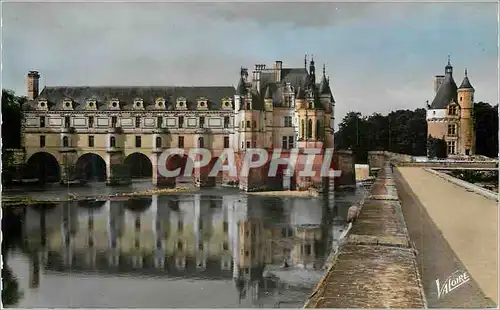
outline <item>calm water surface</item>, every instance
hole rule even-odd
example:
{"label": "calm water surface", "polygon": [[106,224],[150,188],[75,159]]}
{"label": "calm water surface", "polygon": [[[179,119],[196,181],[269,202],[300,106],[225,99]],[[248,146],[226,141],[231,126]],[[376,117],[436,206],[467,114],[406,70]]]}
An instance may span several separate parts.
{"label": "calm water surface", "polygon": [[[17,281],[22,297],[16,306],[25,308],[34,307],[150,307],[301,307],[315,285],[323,274],[322,268],[325,260],[342,231],[349,206],[362,198],[364,191],[359,187],[355,192],[336,193],[328,198],[292,198],[251,196],[234,190],[222,189],[203,190],[193,193],[168,196],[154,196],[95,204],[83,203],[62,203],[49,209],[30,207],[25,211],[24,228],[24,248],[9,251],[7,263]],[[52,198],[66,193],[55,187],[49,190],[23,193],[35,198]],[[96,194],[100,189],[109,193],[114,190],[95,183],[89,187],[71,191],[81,195]]]}

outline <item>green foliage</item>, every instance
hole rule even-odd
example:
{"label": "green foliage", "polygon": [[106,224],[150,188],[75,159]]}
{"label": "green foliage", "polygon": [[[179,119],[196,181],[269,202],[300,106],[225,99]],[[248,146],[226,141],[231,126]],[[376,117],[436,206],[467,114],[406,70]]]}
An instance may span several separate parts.
{"label": "green foliage", "polygon": [[490,157],[497,157],[499,145],[498,144],[498,105],[492,107],[489,103],[479,102],[474,104],[474,123],[476,134],[476,153]]}
{"label": "green foliage", "polygon": [[427,156],[430,158],[435,158],[442,159],[447,157],[447,145],[445,140],[444,139],[434,138],[429,135],[427,141]]}
{"label": "green foliage", "polygon": [[400,110],[394,111],[385,116],[377,113],[367,117],[362,117],[361,113],[357,112],[351,112],[347,114],[339,125],[339,129],[335,134],[335,143],[337,149],[350,149],[354,152],[356,162],[359,163],[367,162],[367,157],[368,151],[377,150],[386,150],[397,153],[410,154],[417,156],[425,156],[427,145],[427,124],[425,118],[426,113],[425,109],[418,109],[414,111],[408,110]]}
{"label": "green foliage", "polygon": [[11,148],[19,148],[21,143],[21,134],[22,114],[21,109],[22,105],[26,102],[26,98],[24,97],[15,96],[14,92],[7,90],[3,89],[2,92],[2,149]]}

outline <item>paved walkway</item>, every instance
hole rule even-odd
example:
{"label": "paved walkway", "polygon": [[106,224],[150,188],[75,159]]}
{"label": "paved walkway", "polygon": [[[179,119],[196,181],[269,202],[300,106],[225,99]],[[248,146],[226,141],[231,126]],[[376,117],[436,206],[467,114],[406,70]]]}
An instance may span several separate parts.
{"label": "paved walkway", "polygon": [[[420,168],[414,167],[399,167],[396,176],[398,191],[402,205],[403,212],[410,236],[419,252],[418,257],[420,264],[423,285],[428,302],[429,307],[495,307],[494,303],[498,306],[498,207],[497,202],[488,199],[473,192],[468,191]],[[437,297],[436,278],[442,282],[456,270],[467,270],[473,280],[441,298]]]}

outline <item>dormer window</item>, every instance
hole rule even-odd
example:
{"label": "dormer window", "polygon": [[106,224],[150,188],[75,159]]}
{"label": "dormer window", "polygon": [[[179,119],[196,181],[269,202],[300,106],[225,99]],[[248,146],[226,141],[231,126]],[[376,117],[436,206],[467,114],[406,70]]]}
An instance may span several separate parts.
{"label": "dormer window", "polygon": [[203,110],[209,109],[208,108],[208,99],[204,97],[200,97],[202,98],[198,98],[197,102],[198,106],[198,109]]}
{"label": "dormer window", "polygon": [[177,101],[176,104],[177,102],[176,108],[182,110],[186,110],[187,108],[187,101],[185,97],[179,97],[178,99],[177,97]]}
{"label": "dormer window", "polygon": [[164,109],[166,108],[165,99],[161,97],[157,97],[159,98],[156,98],[155,102],[157,110],[158,109]]}
{"label": "dormer window", "polygon": [[448,114],[451,115],[456,115],[457,113],[457,106],[453,105],[451,105],[448,110]]}
{"label": "dormer window", "polygon": [[139,98],[135,98],[134,101],[134,109],[143,109],[143,99]]}
{"label": "dormer window", "polygon": [[91,99],[87,99],[87,109],[94,110],[98,109],[97,108],[97,103],[96,99],[92,98]]}
{"label": "dormer window", "polygon": [[115,110],[119,109],[119,100],[116,98],[114,98],[110,100],[110,105],[109,105],[111,109]]}
{"label": "dormer window", "polygon": [[63,107],[65,110],[69,110],[73,108],[72,105],[72,99],[66,98],[67,99],[63,99]]}
{"label": "dormer window", "polygon": [[47,99],[43,98],[39,98],[38,101],[38,108],[41,110],[47,110],[48,108],[48,104]]}
{"label": "dormer window", "polygon": [[233,109],[232,108],[232,99],[229,97],[224,97],[226,98],[222,98],[222,106],[221,104],[222,109],[229,110]]}

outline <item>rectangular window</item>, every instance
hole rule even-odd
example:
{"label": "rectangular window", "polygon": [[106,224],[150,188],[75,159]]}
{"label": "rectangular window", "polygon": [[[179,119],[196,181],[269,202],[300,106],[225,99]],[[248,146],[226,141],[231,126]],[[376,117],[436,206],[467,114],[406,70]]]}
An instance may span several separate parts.
{"label": "rectangular window", "polygon": [[230,147],[229,144],[229,137],[224,137],[223,147],[225,148],[229,148]]}
{"label": "rectangular window", "polygon": [[204,128],[205,126],[205,117],[201,116],[199,119],[199,126],[200,128]]}
{"label": "rectangular window", "polygon": [[183,224],[182,220],[179,220],[178,223],[177,227],[179,232],[182,232],[183,230]]}
{"label": "rectangular window", "polygon": [[178,120],[179,122],[179,128],[183,128],[184,126],[184,118],[183,116],[179,116]]}
{"label": "rectangular window", "polygon": [[41,148],[45,147],[45,136],[40,136],[40,138],[39,143]]}
{"label": "rectangular window", "polygon": [[448,135],[452,136],[456,135],[456,126],[455,124],[451,124],[449,125],[448,126]]}
{"label": "rectangular window", "polygon": [[141,119],[140,117],[136,117],[135,120],[135,128],[140,128],[141,126]]}
{"label": "rectangular window", "polygon": [[184,138],[183,136],[179,136],[178,139],[178,147],[180,148],[184,148]]}
{"label": "rectangular window", "polygon": [[88,136],[88,146],[90,147],[94,147],[94,136]]}
{"label": "rectangular window", "polygon": [[45,127],[45,117],[40,117],[40,127],[43,128]]}
{"label": "rectangular window", "polygon": [[247,141],[246,143],[246,147],[249,148],[251,147],[250,144],[251,146],[250,141]]}
{"label": "rectangular window", "polygon": [[203,220],[200,219],[199,222],[199,230],[202,231],[203,229]]}
{"label": "rectangular window", "polygon": [[283,136],[282,139],[282,149],[287,149],[288,147],[288,138],[287,136]]}
{"label": "rectangular window", "polygon": [[290,116],[285,116],[284,119],[284,127],[292,127],[292,117]]}
{"label": "rectangular window", "polygon": [[228,222],[224,221],[223,224],[223,230],[226,234],[228,231]]}
{"label": "rectangular window", "polygon": [[229,249],[228,244],[227,242],[223,242],[223,250],[228,250]]}
{"label": "rectangular window", "polygon": [[116,126],[117,128],[117,116],[112,116],[111,121],[111,127],[115,128]]}
{"label": "rectangular window", "polygon": [[455,141],[448,141],[447,144],[447,148],[448,154],[455,154],[455,151],[456,145]]}
{"label": "rectangular window", "polygon": [[246,121],[246,126],[247,128],[251,128],[251,122],[250,121]]}
{"label": "rectangular window", "polygon": [[201,136],[198,140],[198,147],[200,148],[204,148],[204,138],[202,137]]}
{"label": "rectangular window", "polygon": [[89,128],[95,127],[94,126],[94,117],[92,116],[91,115],[88,119],[88,124]]}
{"label": "rectangular window", "polygon": [[289,149],[293,149],[294,147],[294,138],[293,136],[289,136],[288,139],[288,147]]}
{"label": "rectangular window", "polygon": [[140,148],[141,146],[141,136],[136,136],[135,139],[135,146],[136,148]]}
{"label": "rectangular window", "polygon": [[255,148],[256,148],[256,141],[252,141],[252,147]]}
{"label": "rectangular window", "polygon": [[163,122],[163,118],[160,116],[158,116],[157,119],[157,126],[158,128],[162,128]]}
{"label": "rectangular window", "polygon": [[65,127],[68,128],[70,127],[70,118],[71,117],[67,116],[65,118]]}
{"label": "rectangular window", "polygon": [[226,116],[224,118],[224,128],[229,128],[230,124],[230,117]]}

